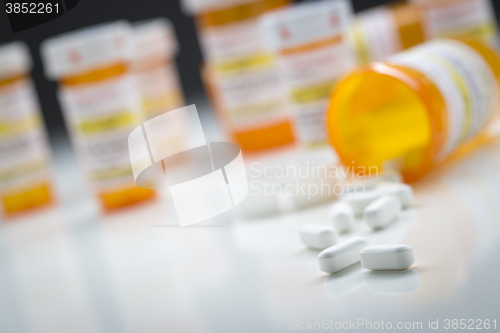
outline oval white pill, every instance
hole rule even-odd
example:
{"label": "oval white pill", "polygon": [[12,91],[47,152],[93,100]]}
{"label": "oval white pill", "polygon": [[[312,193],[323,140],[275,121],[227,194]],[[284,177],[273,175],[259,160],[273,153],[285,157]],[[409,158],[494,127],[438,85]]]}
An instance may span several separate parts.
{"label": "oval white pill", "polygon": [[300,236],[301,242],[305,245],[310,248],[321,250],[325,249],[337,243],[337,236],[335,231],[330,227],[324,225],[314,224],[306,224],[300,228]]}
{"label": "oval white pill", "polygon": [[379,189],[383,192],[388,195],[393,195],[399,198],[402,204],[403,208],[407,208],[410,207],[413,201],[414,197],[413,191],[412,187],[406,184],[402,183],[390,183],[386,182],[379,185]]}
{"label": "oval white pill", "polygon": [[373,245],[365,247],[359,252],[362,267],[371,270],[402,270],[410,267],[415,261],[413,249],[411,246],[403,244],[392,244],[390,245]]}
{"label": "oval white pill", "polygon": [[347,189],[347,193],[359,192],[361,189],[365,191],[368,190],[373,190],[382,183],[402,183],[403,179],[401,173],[395,170],[389,170],[382,172],[378,173],[375,177],[362,178],[358,178],[352,179],[347,185],[346,183]]}
{"label": "oval white pill", "polygon": [[339,201],[332,205],[329,214],[333,224],[334,228],[340,233],[345,233],[351,231],[354,227],[355,223],[355,219],[353,211],[351,205],[343,201]]}
{"label": "oval white pill", "polygon": [[362,193],[352,193],[341,197],[340,201],[348,203],[352,208],[354,214],[358,216],[362,215],[365,208],[372,202],[385,194],[386,193],[378,189],[366,191]]}
{"label": "oval white pill", "polygon": [[365,208],[364,215],[364,220],[370,227],[375,228],[382,228],[395,220],[400,214],[402,210],[402,206],[401,202],[398,197],[391,195],[387,195],[389,196],[384,196],[374,201]]}
{"label": "oval white pill", "polygon": [[360,237],[355,237],[345,242],[335,245],[324,250],[318,254],[318,260],[321,271],[328,273],[335,273],[360,261],[359,252],[361,249],[368,245],[368,241],[364,238]]}

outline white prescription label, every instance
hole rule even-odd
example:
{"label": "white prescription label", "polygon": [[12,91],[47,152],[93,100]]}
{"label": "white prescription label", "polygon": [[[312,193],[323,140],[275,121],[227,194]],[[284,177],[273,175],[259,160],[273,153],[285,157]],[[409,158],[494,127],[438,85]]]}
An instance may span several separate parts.
{"label": "white prescription label", "polygon": [[[161,66],[157,66],[147,70],[136,71],[135,76],[137,85],[141,93],[143,110],[145,114],[145,118],[148,120],[161,115],[167,112],[180,108],[184,103],[177,72],[174,63],[168,62]],[[168,122],[165,123],[163,127],[165,145],[183,147],[185,146],[187,139],[186,135],[187,121],[182,114],[172,114]]]}
{"label": "white prescription label", "polygon": [[50,159],[47,139],[34,89],[31,80],[25,78],[0,86],[0,192],[9,191],[29,186],[34,186],[48,180],[49,176],[48,164]]}
{"label": "white prescription label", "polygon": [[466,36],[478,38],[486,42],[494,42],[497,35],[496,23],[494,13],[489,0],[463,0],[447,3],[423,4],[421,9],[424,23],[424,29],[427,38],[451,37],[456,36]]}
{"label": "white prescription label", "polygon": [[325,124],[327,101],[336,83],[340,76],[355,67],[356,63],[354,55],[350,46],[341,36],[334,37],[327,45],[288,54],[284,52],[280,57],[279,63],[287,90],[288,99],[295,116],[294,124],[301,142],[307,145],[314,145],[326,142],[326,135]]}
{"label": "white prescription label", "polygon": [[372,61],[376,61],[381,60],[402,50],[402,43],[398,28],[393,14],[390,8],[386,6],[381,6],[361,13],[357,16],[350,31],[350,38],[356,49],[360,63],[366,64]]}
{"label": "white prescription label", "polygon": [[143,120],[139,97],[131,76],[127,75],[122,75],[97,82],[63,87],[60,92],[60,98],[64,111],[65,118],[71,133],[72,139],[77,155],[84,169],[88,172],[92,185],[99,190],[122,187],[134,183],[128,152],[127,138],[131,131]]}
{"label": "white prescription label", "polygon": [[457,41],[447,40],[439,40],[417,47],[390,58],[389,63],[405,66],[418,71],[427,77],[439,90],[446,104],[449,122],[446,142],[437,157],[438,160],[444,158],[461,144],[472,138],[481,131],[492,117],[497,109],[498,100],[497,91],[497,86],[494,75],[482,56],[466,44]]}
{"label": "white prescription label", "polygon": [[150,119],[166,112],[172,110],[182,107],[183,102],[183,98],[178,77],[177,71],[173,63],[168,62],[163,65],[146,70],[135,71],[135,75],[137,84],[141,93],[143,104],[143,108],[146,114],[146,118]]}
{"label": "white prescription label", "polygon": [[200,34],[202,47],[207,63],[208,80],[213,88],[218,107],[223,110],[225,118],[233,129],[243,130],[284,121],[288,119],[283,93],[273,56],[266,50],[261,39],[257,20],[250,19],[243,22],[227,24],[221,27],[211,27],[206,29]]}

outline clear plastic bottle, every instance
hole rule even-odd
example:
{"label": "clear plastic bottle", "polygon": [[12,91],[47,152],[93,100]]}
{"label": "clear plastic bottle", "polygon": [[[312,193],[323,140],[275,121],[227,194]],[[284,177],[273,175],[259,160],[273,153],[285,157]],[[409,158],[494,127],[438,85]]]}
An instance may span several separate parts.
{"label": "clear plastic bottle", "polygon": [[76,155],[100,201],[102,207],[105,211],[129,205],[155,196],[154,190],[139,188],[134,181],[128,153],[127,139],[130,132],[144,120],[139,89],[136,88],[129,64],[132,50],[130,23],[119,21],[87,28],[48,39],[42,45],[42,55],[44,59],[46,76],[59,81],[59,98]]}
{"label": "clear plastic bottle", "polygon": [[424,41],[424,33],[421,21],[420,13],[417,6],[407,2],[402,1],[376,7],[363,11],[356,15],[350,30],[350,39],[357,51],[358,59],[361,64],[367,64],[373,61],[378,61],[403,50],[416,45]]}
{"label": "clear plastic bottle", "polygon": [[289,107],[294,116],[294,124],[295,136],[305,148],[312,148],[320,146],[327,142],[325,130],[325,112],[329,95],[339,77],[356,67],[356,56],[347,38],[347,33],[350,23],[352,12],[349,1],[339,0],[325,0],[300,4],[265,14],[261,18],[260,22],[262,34],[268,42],[269,48],[275,52],[281,77],[282,76]]}
{"label": "clear plastic bottle", "polygon": [[327,123],[331,142],[344,164],[360,170],[375,167],[381,169],[389,165],[400,169],[405,180],[410,182],[419,179],[434,167],[478,141],[498,112],[498,83],[500,76],[500,59],[495,50],[480,42],[443,39],[425,43],[389,58],[383,62],[376,62],[366,67],[354,71],[339,84],[331,96]]}
{"label": "clear plastic bottle", "polygon": [[29,73],[32,67],[32,63],[28,48],[23,42],[15,42],[0,46],[0,190],[2,211],[5,215],[9,215],[42,205],[50,203],[53,199],[50,170],[49,172],[50,154],[48,142],[35,90]]}
{"label": "clear plastic bottle", "polygon": [[264,12],[286,5],[289,0],[183,0],[184,6],[187,12],[195,15],[198,33],[205,61],[203,69],[203,78],[216,113],[235,141],[243,150],[251,151],[275,147],[293,143],[294,140],[289,115],[287,111],[283,92],[280,86],[274,59],[265,47],[259,31],[258,18]]}
{"label": "clear plastic bottle", "polygon": [[489,0],[413,0],[413,3],[417,5],[419,9],[426,39],[447,37],[445,38],[474,38],[486,43],[495,44],[498,38],[498,31],[494,11]]}

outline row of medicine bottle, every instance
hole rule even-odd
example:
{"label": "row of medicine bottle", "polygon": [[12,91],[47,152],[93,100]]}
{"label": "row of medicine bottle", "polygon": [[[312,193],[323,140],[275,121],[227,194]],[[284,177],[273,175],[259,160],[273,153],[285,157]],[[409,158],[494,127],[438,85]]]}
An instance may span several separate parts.
{"label": "row of medicine bottle", "polygon": [[488,44],[493,44],[497,42],[498,34],[494,11],[490,0],[415,0],[411,1],[402,1],[376,7],[359,13],[355,18],[349,33],[351,41],[355,48],[360,64],[366,64],[372,61],[381,60],[391,55],[430,39],[448,37],[448,38],[459,37],[473,38]]}
{"label": "row of medicine bottle", "polygon": [[[63,114],[80,166],[85,172],[91,188],[96,194],[104,210],[110,210],[154,197],[154,191],[140,188],[135,185],[128,156],[127,139],[129,132],[144,121],[184,105],[183,97],[174,61],[177,46],[172,27],[167,20],[157,19],[132,25],[126,22],[116,22],[79,30],[49,39],[42,44],[42,54],[47,76],[59,81],[59,98]],[[29,74],[31,67],[31,58],[27,48],[21,41],[0,47],[0,192],[3,213],[7,215],[49,203],[54,201],[50,171],[50,155],[41,113]],[[165,144],[183,146],[185,119],[175,119],[168,131]]]}
{"label": "row of medicine bottle", "polygon": [[379,60],[430,39],[438,37],[472,37],[491,44],[497,36],[495,19],[489,0],[445,0],[433,1],[417,0],[381,6],[361,13],[353,18],[349,0],[328,0],[308,2],[292,5],[286,0],[183,0],[185,10],[195,16],[204,58],[203,78],[216,112],[235,142],[247,151],[269,148],[297,142],[306,147],[314,147],[326,142],[325,117],[324,112],[329,94],[340,77],[355,66]]}
{"label": "row of medicine bottle", "polygon": [[[183,104],[182,95],[178,82],[177,74],[172,61],[177,46],[170,25],[161,19],[139,24],[134,27],[124,21],[105,24],[68,33],[46,40],[41,47],[47,77],[58,81],[60,103],[76,156],[85,172],[91,188],[97,195],[104,210],[109,210],[135,203],[155,196],[154,190],[141,188],[135,184],[129,158],[128,147],[128,134],[147,119],[179,107]],[[183,119],[175,119],[179,122],[172,125],[171,135],[164,144],[183,145]]]}
{"label": "row of medicine bottle", "polygon": [[53,200],[52,183],[50,171],[50,150],[38,100],[30,74],[32,62],[28,47],[23,42],[14,42],[0,47],[0,187],[1,209],[4,215],[9,215],[48,203]]}

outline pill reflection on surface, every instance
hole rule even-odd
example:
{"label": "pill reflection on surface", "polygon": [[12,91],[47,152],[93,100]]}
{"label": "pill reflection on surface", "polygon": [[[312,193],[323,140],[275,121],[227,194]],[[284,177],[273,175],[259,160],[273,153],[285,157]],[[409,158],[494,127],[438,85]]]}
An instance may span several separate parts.
{"label": "pill reflection on surface", "polygon": [[392,271],[369,271],[365,272],[365,279],[368,291],[373,294],[382,295],[395,295],[410,294],[415,292],[421,288],[421,282],[420,275],[416,269],[406,269],[408,270]]}

